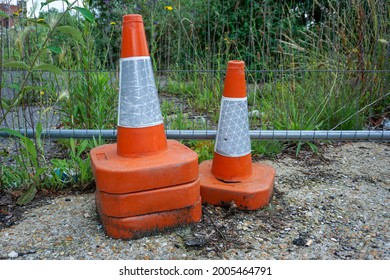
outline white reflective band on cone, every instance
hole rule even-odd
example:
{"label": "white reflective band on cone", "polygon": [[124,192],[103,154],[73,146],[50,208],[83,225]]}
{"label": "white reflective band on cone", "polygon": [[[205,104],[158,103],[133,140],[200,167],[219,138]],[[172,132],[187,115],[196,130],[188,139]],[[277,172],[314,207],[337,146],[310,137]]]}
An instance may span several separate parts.
{"label": "white reflective band on cone", "polygon": [[238,157],[248,155],[251,151],[251,145],[249,133],[249,127],[247,103],[247,98],[232,98],[222,97],[222,102],[221,106],[216,139],[215,150],[218,154],[229,157]]}
{"label": "white reflective band on cone", "polygon": [[160,107],[151,61],[149,56],[143,56],[141,57],[136,57],[122,58],[120,61],[120,83],[119,96],[118,119],[118,126],[132,128],[148,127],[163,123],[163,120]]}

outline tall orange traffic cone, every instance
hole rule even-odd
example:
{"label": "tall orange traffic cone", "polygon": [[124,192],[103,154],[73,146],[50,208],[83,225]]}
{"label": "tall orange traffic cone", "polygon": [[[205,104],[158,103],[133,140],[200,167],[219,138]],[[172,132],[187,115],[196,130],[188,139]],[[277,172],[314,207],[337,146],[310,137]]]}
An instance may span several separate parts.
{"label": "tall orange traffic cone", "polygon": [[121,60],[120,73],[120,90],[118,114],[117,153],[121,156],[141,156],[160,152],[167,149],[167,141],[165,135],[164,126],[155,84],[153,70],[147,44],[142,17],[141,15],[136,15],[132,14],[123,16]]}
{"label": "tall orange traffic cone", "polygon": [[176,141],[166,139],[163,122],[148,49],[141,15],[125,15],[123,19],[122,40],[122,48],[120,66],[120,86],[118,116],[118,126],[117,143],[97,147],[91,150],[91,162],[97,188],[96,193],[96,204],[98,213],[102,221],[105,232],[111,237],[125,239],[136,238],[151,234],[168,228],[196,222],[201,218],[200,185],[198,177],[198,158],[195,152]]}
{"label": "tall orange traffic cone", "polygon": [[229,204],[233,202],[237,205],[238,209],[253,210],[260,208],[268,204],[273,191],[275,171],[272,167],[258,163],[252,163],[247,104],[245,73],[244,69],[245,65],[243,61],[229,61],[225,81],[218,127],[213,160],[205,161],[200,164],[199,169],[199,175],[201,182],[201,190],[202,202],[220,206]]}

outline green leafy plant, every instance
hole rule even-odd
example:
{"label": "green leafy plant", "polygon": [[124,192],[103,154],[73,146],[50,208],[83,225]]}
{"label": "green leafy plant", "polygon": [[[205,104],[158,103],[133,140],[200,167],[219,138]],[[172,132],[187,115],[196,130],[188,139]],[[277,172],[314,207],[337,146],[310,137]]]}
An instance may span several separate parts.
{"label": "green leafy plant", "polygon": [[251,140],[252,155],[254,156],[258,156],[273,157],[277,155],[283,151],[285,145],[283,142],[277,141],[265,141],[253,140],[252,142]]}
{"label": "green leafy plant", "polygon": [[[35,53],[31,53],[32,59],[26,62],[21,60],[17,61],[2,61],[3,68],[21,70],[26,72],[22,79],[17,91],[15,100],[13,100],[12,104],[6,108],[0,120],[0,124],[4,121],[8,113],[15,107],[19,106],[25,98],[29,92],[29,82],[30,78],[34,73],[38,73],[44,71],[57,75],[63,75],[63,71],[58,66],[48,63],[43,63],[41,60],[45,53],[60,49],[56,46],[53,46],[49,44],[51,40],[56,32],[64,32],[73,35],[75,34],[62,26],[59,30],[59,25],[63,17],[71,10],[77,10],[89,20],[92,14],[84,9],[74,6],[78,1],[73,2],[68,4],[67,8],[51,26],[44,22],[32,19],[27,19],[24,23],[34,25],[43,25],[47,31],[43,40],[43,42],[37,42],[37,46]],[[19,45],[20,49],[21,58],[24,57],[25,50],[24,47],[24,41],[28,38],[27,33],[21,33],[26,35],[21,37]],[[54,1],[49,0],[43,3],[42,2],[42,7]]]}
{"label": "green leafy plant", "polygon": [[184,141],[185,146],[186,145],[195,151],[198,155],[198,162],[200,163],[206,160],[209,160],[213,158],[215,141],[213,140],[191,140],[189,141]]}
{"label": "green leafy plant", "polygon": [[312,142],[308,142],[298,141],[296,149],[296,156],[297,158],[301,150],[303,145],[308,145],[312,152],[314,152],[316,155],[318,152],[318,148],[316,144]]}
{"label": "green leafy plant", "polygon": [[[63,93],[65,94],[59,97],[58,102],[60,109],[63,124],[67,127],[73,127],[93,129],[104,129],[113,128],[116,124],[117,110],[117,86],[113,78],[109,72],[91,72],[87,81],[84,75],[70,75],[66,78],[69,85],[69,90]],[[86,102],[86,92],[90,89],[92,93],[88,102]]]}
{"label": "green leafy plant", "polygon": [[88,140],[83,140],[78,145],[77,141],[72,138],[69,141],[69,158],[63,159],[51,159],[52,166],[52,170],[51,174],[56,187],[62,188],[70,185],[73,186],[80,186],[82,187],[92,182],[91,164],[89,156],[87,153],[87,149],[90,144]]}
{"label": "green leafy plant", "polygon": [[44,175],[48,168],[45,164],[45,160],[42,153],[43,150],[41,138],[42,132],[42,127],[39,122],[35,131],[35,142],[18,132],[10,129],[4,128],[0,129],[0,130],[5,132],[12,136],[17,138],[20,146],[18,153],[12,157],[19,166],[19,171],[13,171],[9,168],[3,168],[2,170],[3,176],[8,177],[4,183],[3,179],[2,185],[7,183],[6,187],[11,187],[9,178],[17,179],[15,182],[25,186],[26,191],[18,198],[17,203],[21,205],[27,204],[34,198],[38,188],[44,181]]}
{"label": "green leafy plant", "polygon": [[[2,99],[0,106],[1,112],[0,123],[3,124],[10,113],[16,108],[30,115],[31,124],[24,115],[26,126],[36,127],[35,134],[31,140],[17,131],[6,128],[1,130],[16,138],[18,147],[17,153],[11,155],[14,161],[20,168],[12,170],[13,166],[3,166],[1,170],[1,177],[2,187],[18,187],[26,190],[17,202],[22,205],[32,201],[39,187],[57,188],[53,181],[59,176],[51,170],[53,162],[59,165],[54,167],[64,174],[59,167],[67,165],[76,172],[78,178],[77,182],[84,183],[91,179],[90,165],[85,153],[88,142],[82,142],[79,147],[75,141],[69,141],[70,155],[71,161],[67,163],[54,160],[50,161],[45,159],[42,141],[42,126],[40,122],[35,126],[33,114],[29,109],[34,103],[46,107],[39,113],[41,117],[50,110],[58,110],[58,106],[66,97],[64,92],[57,94],[58,87],[66,76],[62,68],[62,62],[68,53],[75,53],[75,49],[68,49],[64,43],[74,42],[73,47],[79,47],[81,54],[84,69],[91,70],[89,53],[92,52],[93,41],[90,29],[94,21],[94,16],[88,8],[92,1],[84,2],[83,8],[75,5],[79,2],[63,0],[66,8],[62,13],[50,11],[45,15],[41,13],[38,19],[25,16],[13,19],[16,25],[15,30],[8,30],[8,45],[1,43],[1,51],[0,62],[1,68],[0,93],[4,87],[12,91],[14,97],[10,99]],[[83,121],[89,124],[96,122],[91,120],[99,115],[101,122],[97,122],[97,127],[103,127],[105,123],[111,122],[111,115],[106,110],[107,102],[100,99],[107,90],[107,78],[97,74],[95,81],[87,72],[85,76],[87,97],[83,101],[87,106],[86,112],[88,120]],[[98,109],[91,106],[95,97],[91,83],[94,83],[101,95],[96,97],[97,103],[102,104]],[[3,79],[3,69],[15,71],[18,75]],[[84,21],[80,20],[72,21],[71,10],[82,17]],[[41,8],[50,4],[54,0],[48,0],[42,4]],[[79,29],[83,27],[83,33]]]}

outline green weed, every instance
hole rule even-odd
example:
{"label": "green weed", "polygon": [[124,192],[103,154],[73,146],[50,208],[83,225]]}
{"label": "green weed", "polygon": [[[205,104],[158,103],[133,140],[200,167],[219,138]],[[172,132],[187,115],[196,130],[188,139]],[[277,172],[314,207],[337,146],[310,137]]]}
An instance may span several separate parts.
{"label": "green weed", "polygon": [[53,185],[57,188],[63,188],[70,185],[75,187],[79,186],[83,186],[91,182],[93,178],[92,177],[91,164],[90,159],[87,148],[90,146],[89,140],[84,140],[79,143],[73,139],[69,139],[69,146],[70,147],[69,154],[69,158],[61,159],[51,159],[52,167],[52,171],[51,173],[54,183]]}
{"label": "green weed", "polygon": [[[69,89],[65,91],[59,96],[58,101],[63,122],[66,127],[73,127],[93,129],[107,129],[112,128],[116,125],[117,111],[116,112],[118,98],[117,87],[113,80],[114,78],[107,72],[94,72],[89,74],[89,81],[82,75],[78,75],[74,76],[69,74],[67,78]],[[86,93],[89,88],[93,93],[86,102]]]}
{"label": "green weed", "polygon": [[215,141],[213,140],[191,140],[187,141],[183,141],[184,144],[194,150],[198,155],[198,162],[200,163],[206,160],[210,160],[213,158]]}
{"label": "green weed", "polygon": [[[43,156],[43,150],[41,138],[42,130],[42,126],[39,122],[35,131],[35,142],[18,132],[10,129],[4,128],[0,129],[0,130],[5,132],[12,136],[17,138],[19,146],[18,153],[12,156],[14,160],[18,165],[18,171],[8,167],[2,168],[1,185],[5,187],[22,187],[27,190],[18,198],[17,203],[21,205],[29,203],[34,197],[37,191],[37,188],[43,184],[44,180],[44,176],[47,170],[45,159]],[[9,180],[14,178],[14,182]]]}
{"label": "green weed", "polygon": [[264,141],[254,140],[251,142],[252,154],[252,155],[257,156],[273,157],[279,154],[283,151],[285,145],[283,142],[275,141]]}

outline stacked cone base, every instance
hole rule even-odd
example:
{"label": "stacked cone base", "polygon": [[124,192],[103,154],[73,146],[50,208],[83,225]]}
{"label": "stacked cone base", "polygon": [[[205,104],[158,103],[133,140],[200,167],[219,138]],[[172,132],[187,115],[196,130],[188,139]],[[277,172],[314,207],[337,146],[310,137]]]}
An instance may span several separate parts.
{"label": "stacked cone base", "polygon": [[177,141],[166,139],[162,115],[153,73],[153,68],[150,57],[143,23],[142,16],[137,14],[123,16],[119,87],[117,143],[99,146],[91,150],[91,163],[97,189],[95,194],[96,208],[106,234],[111,237],[118,239],[129,239],[138,238],[160,232],[172,228],[198,222],[201,217],[200,182],[198,175],[198,155],[193,151]]}
{"label": "stacked cone base", "polygon": [[134,239],[159,233],[170,229],[195,223],[201,219],[202,212],[201,203],[201,199],[199,198],[198,202],[193,205],[184,208],[136,216],[119,218],[103,215],[100,200],[96,196],[96,205],[98,214],[103,225],[103,228],[106,234],[111,237],[117,239]]}
{"label": "stacked cone base", "polygon": [[149,190],[171,186],[185,184],[197,180],[198,176],[198,157],[196,153],[187,147],[175,140],[167,140],[168,148],[162,152],[151,155],[140,157],[122,157],[117,154],[117,144],[102,145],[91,150],[91,157],[92,169],[97,187],[101,191],[113,194],[122,194]]}
{"label": "stacked cone base", "polygon": [[200,181],[198,177],[198,157],[196,153],[176,140],[167,140],[167,149],[158,153],[136,157],[124,157],[117,154],[117,144],[112,144],[100,146],[91,150],[91,162],[97,188],[95,195],[97,210],[105,231],[108,236],[119,239],[131,239],[149,235],[171,228],[194,223],[200,220],[201,214],[200,191]]}
{"label": "stacked cone base", "polygon": [[193,205],[199,200],[200,192],[200,181],[199,179],[193,182],[181,185],[162,188],[126,194],[112,194],[96,190],[96,197],[100,202],[102,213],[108,216],[115,217],[126,217],[135,216],[157,212],[184,208]]}
{"label": "stacked cone base", "polygon": [[211,172],[212,162],[211,160],[202,162],[199,166],[199,173],[201,188],[200,193],[201,191],[202,202],[205,203],[220,206],[225,206],[234,202],[239,210],[254,210],[262,208],[268,204],[272,195],[273,191],[275,174],[275,170],[271,167],[263,164],[257,163],[252,163],[253,175],[238,182],[225,182],[215,178]]}

